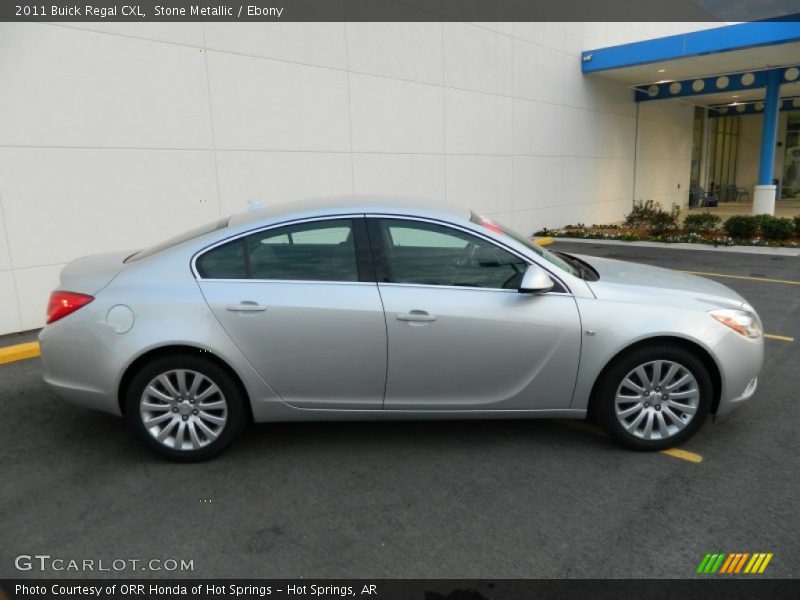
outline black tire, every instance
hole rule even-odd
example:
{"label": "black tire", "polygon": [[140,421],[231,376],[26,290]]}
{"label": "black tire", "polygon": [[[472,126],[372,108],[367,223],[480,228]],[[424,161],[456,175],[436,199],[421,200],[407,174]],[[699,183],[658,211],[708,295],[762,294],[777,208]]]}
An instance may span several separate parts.
{"label": "black tire", "polygon": [[[605,372],[598,383],[592,403],[592,411],[601,425],[612,438],[632,449],[648,451],[656,451],[680,445],[694,435],[702,426],[710,412],[714,389],[711,377],[706,367],[696,354],[681,346],[662,343],[638,347],[618,357]],[[683,428],[663,439],[644,439],[627,430],[617,417],[615,398],[619,387],[628,374],[640,365],[659,360],[664,360],[676,363],[687,370],[695,379],[699,396],[694,414],[687,418],[688,422]],[[656,396],[657,408],[655,402],[651,405],[653,410],[662,411],[661,401]],[[666,412],[661,417],[673,427],[673,422],[665,416]],[[629,426],[639,413],[636,412],[630,417]],[[635,407],[633,402],[621,407]]]}
{"label": "black tire", "polygon": [[[226,370],[207,358],[186,354],[175,354],[157,358],[143,366],[132,378],[125,394],[125,418],[139,437],[152,449],[162,457],[179,462],[193,462],[207,460],[219,454],[231,443],[240,436],[249,421],[249,413],[245,403],[245,399],[236,383]],[[199,428],[195,429],[205,445],[192,449],[180,449],[168,446],[157,440],[154,434],[145,426],[140,408],[145,388],[159,375],[175,370],[190,370],[200,374],[215,384],[221,392],[221,396],[216,396],[217,400],[222,399],[227,405],[223,413],[227,420],[219,431],[218,436],[211,442]],[[184,420],[194,418],[188,415]]]}

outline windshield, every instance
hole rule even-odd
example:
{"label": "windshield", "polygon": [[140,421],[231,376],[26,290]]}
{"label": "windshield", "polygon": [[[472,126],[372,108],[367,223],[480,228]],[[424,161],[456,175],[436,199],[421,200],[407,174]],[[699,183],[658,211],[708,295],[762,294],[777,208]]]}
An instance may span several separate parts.
{"label": "windshield", "polygon": [[201,226],[180,234],[165,241],[138,252],[126,258],[124,262],[133,262],[141,260],[190,240],[223,228],[227,226],[228,222],[227,217]]}
{"label": "windshield", "polygon": [[507,236],[533,250],[536,254],[559,268],[576,277],[582,277],[581,273],[578,269],[555,253],[551,252],[536,244],[530,239],[512,230],[498,224],[484,217],[473,212],[470,220],[474,223],[480,225],[497,233]]}

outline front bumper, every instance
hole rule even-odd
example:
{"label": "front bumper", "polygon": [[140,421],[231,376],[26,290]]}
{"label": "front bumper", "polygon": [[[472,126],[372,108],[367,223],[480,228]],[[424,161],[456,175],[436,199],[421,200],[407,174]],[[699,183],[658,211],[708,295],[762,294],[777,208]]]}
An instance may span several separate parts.
{"label": "front bumper", "polygon": [[727,335],[720,339],[714,350],[721,377],[721,388],[720,401],[714,414],[719,415],[728,414],[752,398],[757,388],[757,378],[763,366],[764,354],[764,340],[763,335],[754,339],[746,338],[732,331]]}
{"label": "front bumper", "polygon": [[725,400],[721,399],[715,415],[723,415],[731,412],[748,400],[753,396],[757,388],[758,378],[754,377],[747,385],[742,394],[736,397]]}

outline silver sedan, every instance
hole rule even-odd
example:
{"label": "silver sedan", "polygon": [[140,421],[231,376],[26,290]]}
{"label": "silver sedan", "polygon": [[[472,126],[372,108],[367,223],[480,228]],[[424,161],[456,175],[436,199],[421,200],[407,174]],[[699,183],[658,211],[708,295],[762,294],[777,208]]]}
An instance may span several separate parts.
{"label": "silver sedan", "polygon": [[596,418],[613,437],[633,449],[658,450],[684,442],[699,429],[709,414],[725,414],[753,396],[764,357],[760,318],[742,297],[719,283],[674,271],[611,260],[549,251],[475,213],[447,206],[393,200],[361,202],[348,199],[308,201],[264,208],[226,218],[143,251],[88,256],[66,265],[49,304],[48,321],[40,336],[46,381],[61,397],[81,405],[124,416],[144,442],[168,459],[197,460],[212,457],[233,441],[250,421],[508,418]]}

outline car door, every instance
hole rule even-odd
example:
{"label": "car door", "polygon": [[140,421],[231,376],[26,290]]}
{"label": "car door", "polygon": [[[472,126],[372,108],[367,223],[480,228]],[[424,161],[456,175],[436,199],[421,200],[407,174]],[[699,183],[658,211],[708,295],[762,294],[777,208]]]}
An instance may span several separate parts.
{"label": "car door", "polygon": [[576,379],[581,342],[579,313],[574,299],[561,284],[546,294],[523,294],[516,291],[528,263],[517,255],[487,239],[466,230],[431,221],[371,215],[368,224],[378,278],[378,285],[385,309],[389,351],[385,409],[428,410],[509,410],[569,408]]}
{"label": "car door", "polygon": [[386,340],[385,319],[371,261],[363,217],[310,220],[261,230],[218,245],[199,255],[194,263],[199,285],[211,310],[247,359],[279,396],[290,405],[303,408],[380,409],[383,401],[386,366]]}

